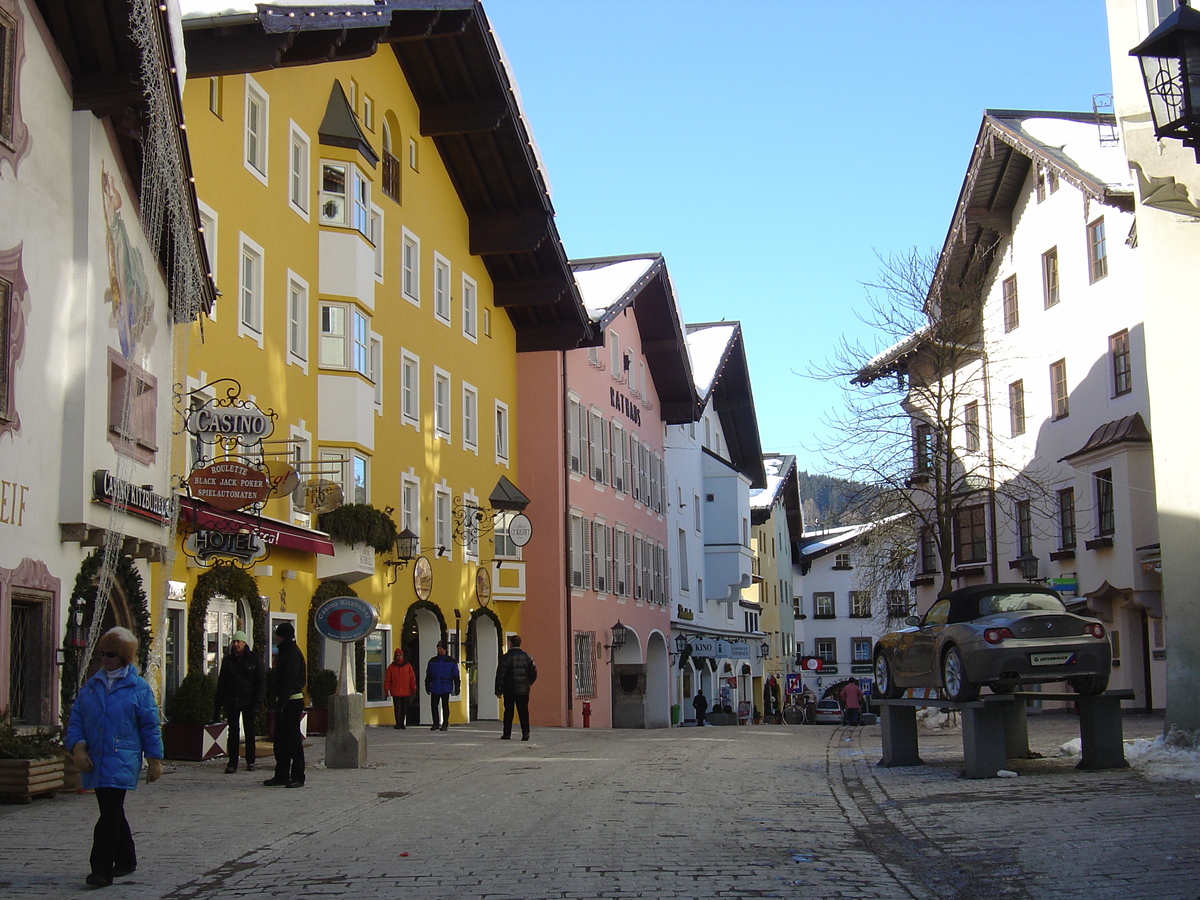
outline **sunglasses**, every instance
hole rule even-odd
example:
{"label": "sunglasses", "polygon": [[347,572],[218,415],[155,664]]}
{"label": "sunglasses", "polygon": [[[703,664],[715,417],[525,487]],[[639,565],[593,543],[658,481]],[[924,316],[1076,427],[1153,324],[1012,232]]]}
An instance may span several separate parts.
{"label": "sunglasses", "polygon": [[118,655],[118,653],[114,651],[99,651],[99,656],[106,658],[116,658]]}

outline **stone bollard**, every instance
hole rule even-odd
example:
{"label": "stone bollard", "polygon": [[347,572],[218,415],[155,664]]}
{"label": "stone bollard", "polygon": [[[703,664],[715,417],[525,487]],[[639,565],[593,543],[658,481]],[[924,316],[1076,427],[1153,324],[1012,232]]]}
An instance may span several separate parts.
{"label": "stone bollard", "polygon": [[365,765],[367,760],[367,748],[364,718],[365,698],[362,693],[336,694],[329,698],[331,723],[325,746],[325,764],[327,768],[359,768]]}

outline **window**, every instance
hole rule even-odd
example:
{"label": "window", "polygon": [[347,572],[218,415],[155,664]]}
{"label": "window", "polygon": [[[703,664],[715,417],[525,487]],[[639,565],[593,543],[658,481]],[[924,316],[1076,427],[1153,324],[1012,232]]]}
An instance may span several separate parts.
{"label": "window", "polygon": [[436,436],[448,441],[451,437],[451,398],[450,394],[451,384],[449,374],[435,367],[434,372],[433,401],[434,429]]}
{"label": "window", "polygon": [[1132,383],[1129,338],[1129,334],[1126,329],[1109,338],[1113,381],[1113,395],[1118,396],[1128,393],[1132,390]]}
{"label": "window", "polygon": [[814,642],[816,656],[826,663],[834,664],[837,662],[836,653],[836,639],[832,638],[817,638]]}
{"label": "window", "polygon": [[902,619],[908,616],[911,608],[909,595],[908,591],[902,590],[889,590],[887,593],[887,609],[889,619]]}
{"label": "window", "polygon": [[370,212],[369,239],[374,247],[374,273],[376,281],[382,283],[383,279],[385,262],[383,224],[383,213],[378,207],[372,206]]}
{"label": "window", "polygon": [[495,406],[495,444],[496,462],[507,465],[509,457],[509,413],[507,405],[497,400]]}
{"label": "window", "polygon": [[814,606],[814,618],[833,618],[835,614],[834,609],[834,592],[816,592],[813,594]]}
{"label": "window", "polygon": [[1014,518],[1016,526],[1017,546],[1018,555],[1022,558],[1028,558],[1033,556],[1032,536],[1032,522],[1031,505],[1029,499],[1015,501]]}
{"label": "window", "polygon": [[1035,191],[1037,204],[1043,202],[1046,197],[1046,172],[1044,168],[1038,165],[1036,175],[1036,182]]}
{"label": "window", "polygon": [[307,361],[308,288],[307,283],[289,270],[288,275],[287,300],[287,349],[290,361],[296,361],[302,364]]}
{"label": "window", "polygon": [[1052,392],[1052,419],[1057,420],[1069,416],[1069,407],[1066,368],[1065,360],[1061,360],[1051,364],[1050,369]]}
{"label": "window", "polygon": [[688,593],[690,578],[688,568],[688,548],[686,534],[683,529],[679,529],[677,536],[677,550],[679,585],[680,591],[684,593]]}
{"label": "window", "polygon": [[1111,468],[1095,472],[1094,479],[1096,507],[1097,534],[1101,536],[1112,536],[1115,532],[1115,521],[1114,488]]}
{"label": "window", "polygon": [[583,698],[591,698],[596,696],[596,674],[595,670],[597,641],[595,632],[574,632],[574,688],[576,697]]}
{"label": "window", "polygon": [[866,618],[872,616],[870,592],[865,591],[851,591],[850,595],[851,617]]}
{"label": "window", "polygon": [[449,262],[439,254],[434,252],[434,314],[436,318],[446,324],[450,323],[451,309],[450,282],[451,270]]}
{"label": "window", "polygon": [[609,365],[612,378],[619,381],[622,374],[621,363],[620,344],[619,335],[610,329],[607,334],[607,340],[609,345],[610,357]]}
{"label": "window", "polygon": [[414,171],[418,171],[418,146],[416,140],[410,137],[409,144],[409,166]]}
{"label": "window", "polygon": [[586,429],[586,419],[581,421],[581,405],[578,400],[568,397],[566,414],[568,467],[570,472],[582,474],[584,465],[583,448],[580,441],[580,426],[583,425]]}
{"label": "window", "polygon": [[521,550],[510,537],[510,526],[515,513],[511,512],[502,512],[497,515],[494,530],[494,557],[499,558],[506,558],[519,559],[521,555]]}
{"label": "window", "polygon": [[465,448],[477,452],[478,442],[478,395],[475,387],[464,382],[462,386],[462,441]]}
{"label": "window", "polygon": [[607,431],[601,412],[593,409],[590,414],[591,420],[589,448],[589,453],[591,464],[591,477],[597,484],[605,484],[605,463],[603,441],[603,436]]}
{"label": "window", "polygon": [[420,422],[419,382],[419,359],[406,351],[401,350],[401,407],[402,421],[406,424],[419,428]]}
{"label": "window", "polygon": [[1057,491],[1058,511],[1059,541],[1060,550],[1074,549],[1076,544],[1075,501],[1073,487]]}
{"label": "window", "polygon": [[368,380],[374,385],[373,402],[377,413],[382,413],[383,398],[382,361],[382,339],[377,335],[373,333],[369,336]]}
{"label": "window", "polygon": [[402,256],[401,260],[402,276],[402,290],[406,298],[416,305],[420,305],[419,278],[419,240],[405,228],[402,238]]}
{"label": "window", "polygon": [[239,280],[239,334],[248,334],[256,339],[261,346],[263,323],[263,249],[242,235],[241,240],[241,258]]}
{"label": "window", "polygon": [[933,466],[934,448],[934,432],[932,426],[926,423],[917,423],[914,428],[914,463],[916,472],[930,472]]}
{"label": "window", "polygon": [[319,457],[322,469],[328,479],[335,482],[341,487],[345,503],[350,504],[355,503],[359,504],[369,502],[368,489],[368,459],[362,455],[345,448],[321,449]]}
{"label": "window", "polygon": [[224,79],[220,76],[209,77],[209,110],[220,119],[223,119],[223,97]]}
{"label": "window", "polygon": [[363,98],[362,115],[362,122],[365,128],[371,131],[375,131],[375,124],[374,103],[372,98],[368,95],[364,94]]}
{"label": "window", "polygon": [[600,593],[606,593],[610,590],[611,579],[610,573],[611,567],[611,542],[609,529],[601,522],[597,521],[593,523],[592,542],[592,558],[591,563],[594,589]]}
{"label": "window", "polygon": [[247,169],[257,178],[265,184],[267,173],[268,107],[268,97],[254,79],[247,74],[245,87],[244,163]]}
{"label": "window", "polygon": [[570,587],[574,589],[587,589],[586,569],[585,558],[590,555],[590,541],[591,531],[589,521],[573,511],[570,516],[569,534],[571,571],[570,576]]}
{"label": "window", "polygon": [[157,449],[157,382],[154,376],[123,358],[117,352],[109,350],[108,417],[109,441],[115,446],[129,448],[129,455],[142,462],[149,462]]}
{"label": "window", "polygon": [[444,484],[435,486],[434,501],[434,542],[440,556],[443,549],[449,551],[452,545],[451,534],[451,494],[449,488]]}
{"label": "window", "polygon": [[393,141],[390,127],[386,119],[383,123],[382,169],[381,186],[383,193],[395,202],[400,203],[401,194],[400,169],[399,161],[393,153]]}
{"label": "window", "polygon": [[289,125],[290,134],[289,173],[289,205],[307,221],[309,208],[310,152],[310,143],[308,138],[292,121]]}
{"label": "window", "polygon": [[1042,255],[1042,272],[1044,303],[1045,308],[1048,309],[1058,304],[1060,299],[1059,288],[1058,253],[1056,246]]}
{"label": "window", "polygon": [[324,368],[335,368],[349,370],[367,377],[371,376],[369,356],[369,319],[354,304],[344,303],[322,302],[321,307],[321,319],[319,349],[319,365]]}
{"label": "window", "polygon": [[392,659],[391,646],[391,631],[388,626],[379,627],[364,639],[365,679],[365,703],[380,703],[389,702],[390,698],[384,694],[384,682],[385,672]]}
{"label": "window", "polygon": [[1006,333],[1015,330],[1019,325],[1019,314],[1016,276],[1014,275],[1005,280],[1002,285],[1003,301],[1004,329]]}
{"label": "window", "polygon": [[872,642],[871,638],[863,637],[855,637],[851,639],[852,647],[852,661],[856,663],[867,663],[871,662],[872,656]]}
{"label": "window", "polygon": [[931,574],[939,571],[939,553],[934,530],[930,527],[926,527],[921,530],[920,536],[921,574]]}
{"label": "window", "polygon": [[322,224],[331,225],[347,225],[347,195],[348,163],[321,162],[320,205],[320,219]]}
{"label": "window", "polygon": [[472,341],[477,341],[477,290],[476,281],[463,274],[462,281],[462,325],[463,335]]}
{"label": "window", "polygon": [[1024,433],[1026,429],[1026,419],[1023,380],[1018,380],[1011,383],[1008,387],[1010,419],[1010,427],[1011,435],[1015,437]]}
{"label": "window", "polygon": [[972,452],[980,450],[979,402],[973,401],[965,405],[964,412],[964,445],[966,450]]}
{"label": "window", "polygon": [[958,509],[954,519],[956,563],[961,564],[985,561],[987,557],[986,546],[986,511],[983,505]]}
{"label": "window", "polygon": [[[203,203],[198,201],[200,231],[202,232],[207,264],[207,271],[212,277],[213,283],[216,284],[218,272],[217,268],[218,224],[216,212]],[[216,318],[217,309],[214,305],[212,318]]]}
{"label": "window", "polygon": [[1107,275],[1108,269],[1104,219],[1101,217],[1087,226],[1088,243],[1089,275],[1090,283],[1094,283]]}
{"label": "window", "polygon": [[833,568],[839,570],[848,570],[852,568],[851,561],[851,554],[848,552],[840,552],[835,554],[835,559]]}
{"label": "window", "polygon": [[401,495],[400,526],[401,530],[408,528],[413,534],[420,536],[420,482],[416,477],[405,473],[401,478]]}

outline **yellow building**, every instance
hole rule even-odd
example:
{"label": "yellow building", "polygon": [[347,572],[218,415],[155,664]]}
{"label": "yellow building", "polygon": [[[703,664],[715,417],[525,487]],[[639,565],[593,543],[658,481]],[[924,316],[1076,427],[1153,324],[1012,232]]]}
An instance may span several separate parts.
{"label": "yellow building", "polygon": [[[189,77],[183,101],[201,214],[220,298],[212,316],[195,329],[185,363],[189,377],[178,401],[188,462],[179,554],[168,602],[168,691],[190,669],[215,666],[235,629],[244,629],[265,654],[273,625],[292,620],[311,672],[339,668],[339,645],[314,636],[309,613],[325,598],[353,593],[378,608],[380,627],[358,647],[357,688],[367,694],[367,724],[391,724],[393,712],[382,691],[382,674],[395,648],[404,648],[420,679],[440,639],[462,663],[462,690],[451,698],[451,722],[498,717],[491,685],[504,634],[519,631],[525,563],[505,524],[524,502],[516,477],[516,352],[571,348],[587,338],[589,325],[560,244],[546,187],[510,76],[479,4],[464,2],[446,10],[347,9],[315,20],[270,11],[184,19]],[[240,510],[215,508],[258,496],[254,472],[266,474],[267,500]],[[411,552],[392,545],[397,529],[419,537]],[[323,515],[341,493],[344,506]]]}

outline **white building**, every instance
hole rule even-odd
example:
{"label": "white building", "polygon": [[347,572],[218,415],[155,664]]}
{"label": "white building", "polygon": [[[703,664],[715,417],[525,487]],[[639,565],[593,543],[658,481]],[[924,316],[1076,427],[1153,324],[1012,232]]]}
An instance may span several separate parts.
{"label": "white building", "polygon": [[677,702],[688,712],[697,687],[703,688],[711,703],[727,704],[750,715],[755,688],[761,685],[762,661],[755,655],[761,640],[759,604],[742,593],[753,584],[750,489],[765,487],[765,475],[747,361],[739,322],[686,325],[693,377],[704,412],[695,424],[668,426],[665,449],[669,512],[668,537],[672,631],[687,640],[687,648],[678,659]]}

